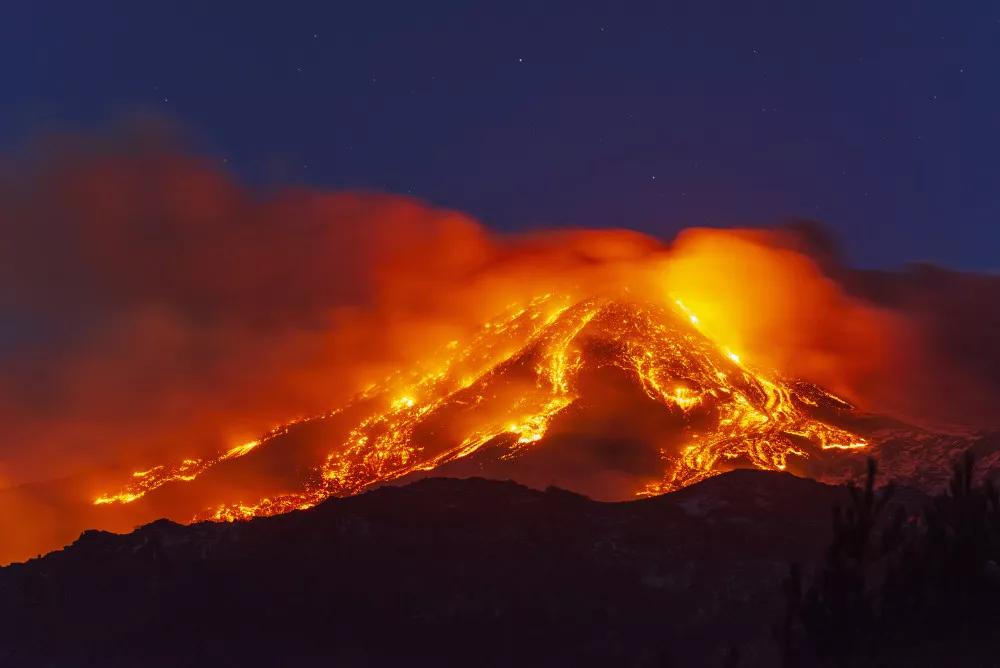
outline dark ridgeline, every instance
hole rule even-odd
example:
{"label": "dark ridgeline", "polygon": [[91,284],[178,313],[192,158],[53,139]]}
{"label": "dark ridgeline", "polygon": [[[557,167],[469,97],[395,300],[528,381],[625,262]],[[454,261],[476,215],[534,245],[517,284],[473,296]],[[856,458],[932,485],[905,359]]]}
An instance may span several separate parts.
{"label": "dark ridgeline", "polygon": [[845,509],[835,508],[832,541],[808,588],[803,586],[801,569],[794,564],[784,584],[786,611],[776,635],[786,665],[877,666],[1000,666],[1000,495],[991,481],[973,484],[974,458],[969,451],[953,466],[953,477],[947,490],[923,504],[918,513],[907,513],[902,505],[889,503],[895,491],[891,485],[875,491],[876,463],[871,459],[864,489],[850,486],[850,502]]}
{"label": "dark ridgeline", "polygon": [[311,510],[241,523],[180,525],[161,520],[124,536],[89,531],[68,549],[0,571],[0,666],[94,666],[263,665],[267,666],[534,665],[660,666],[773,664],[778,654],[769,629],[782,607],[773,590],[789,559],[804,560],[819,552],[828,534],[825,510],[843,496],[843,490],[785,474],[745,470],[725,474],[669,495],[623,503],[600,503],[561,490],[535,491],[508,481],[432,479],[327,502]]}
{"label": "dark ridgeline", "polygon": [[[513,483],[473,479],[431,479],[326,502],[311,510],[237,523],[179,525],[161,520],[123,536],[92,531],[61,552],[0,570],[0,666],[226,666],[541,665],[650,666],[796,666],[999,665],[1000,499],[991,484],[973,485],[971,456],[956,466],[949,492],[932,499],[909,489],[877,488],[873,462],[864,487],[835,488],[786,474],[737,470],[665,496],[623,503],[600,503],[556,488],[540,492]],[[774,589],[791,562],[795,564],[779,597]],[[835,506],[832,541],[827,517]]]}

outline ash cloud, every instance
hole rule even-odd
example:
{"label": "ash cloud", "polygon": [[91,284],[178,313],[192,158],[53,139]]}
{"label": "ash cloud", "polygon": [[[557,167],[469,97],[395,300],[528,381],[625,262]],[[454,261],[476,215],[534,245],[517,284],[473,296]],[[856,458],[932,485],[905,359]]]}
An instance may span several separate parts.
{"label": "ash cloud", "polygon": [[914,264],[898,272],[845,270],[841,275],[846,289],[854,294],[905,316],[911,345],[902,351],[902,362],[895,370],[888,391],[887,410],[913,416],[921,416],[932,425],[939,422],[990,428],[1000,428],[1000,275],[959,272],[927,264]]}
{"label": "ash cloud", "polygon": [[939,430],[996,429],[1000,422],[1000,294],[1000,276],[952,270],[925,263],[909,265],[899,270],[867,270],[850,267],[830,230],[815,221],[797,221],[770,229],[738,230],[699,230],[682,232],[671,252],[685,256],[685,246],[705,246],[691,253],[697,262],[707,263],[731,289],[717,283],[707,290],[711,298],[743,302],[725,313],[746,338],[755,359],[765,360],[785,373],[815,381],[854,400],[862,410],[885,413],[920,426]]}
{"label": "ash cloud", "polygon": [[532,234],[512,239],[495,235],[464,215],[403,198],[374,193],[330,193],[301,188],[262,193],[246,187],[212,161],[178,148],[174,136],[146,128],[99,137],[57,137],[29,155],[4,161],[0,170],[0,306],[7,333],[0,349],[0,417],[6,429],[0,443],[0,486],[63,475],[91,466],[136,465],[215,452],[251,438],[293,417],[318,413],[337,405],[363,386],[492,317],[511,301],[532,296],[548,275],[568,286],[579,272],[631,262],[659,245],[636,234]]}
{"label": "ash cloud", "polygon": [[6,165],[0,199],[0,221],[6,241],[0,249],[0,304],[17,335],[3,346],[0,415],[7,426],[0,453],[12,478],[59,475],[81,464],[122,456],[131,461],[182,442],[190,455],[257,433],[265,425],[324,408],[358,379],[342,374],[359,369],[358,347],[385,344],[386,358],[393,359],[398,343],[378,334],[390,330],[393,312],[369,312],[396,269],[431,280],[442,272],[461,274],[481,243],[482,231],[465,217],[392,197],[293,190],[258,196],[206,160],[171,149],[165,137],[146,136],[58,142],[40,155]]}
{"label": "ash cloud", "polygon": [[301,188],[261,193],[242,184],[212,161],[177,147],[174,136],[144,130],[101,137],[53,139],[30,155],[4,161],[0,178],[0,302],[5,332],[0,345],[0,486],[92,469],[212,453],[255,436],[279,422],[333,408],[360,388],[448,341],[467,333],[510,303],[545,291],[616,292],[660,298],[681,291],[742,353],[845,394],[864,407],[932,421],[990,424],[1000,395],[1000,278],[921,267],[898,272],[858,271],[847,266],[822,228],[802,225],[774,230],[689,230],[671,243],[623,230],[542,232],[512,236],[495,233],[463,215],[399,197],[373,193],[331,193]]}

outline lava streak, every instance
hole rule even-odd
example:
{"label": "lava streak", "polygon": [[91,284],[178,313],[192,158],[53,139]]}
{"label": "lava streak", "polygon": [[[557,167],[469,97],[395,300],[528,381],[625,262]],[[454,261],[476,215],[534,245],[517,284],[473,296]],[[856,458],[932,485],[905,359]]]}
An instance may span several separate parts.
{"label": "lava streak", "polygon": [[115,503],[130,503],[142,498],[148,493],[170,482],[189,482],[195,480],[200,474],[218,464],[245,456],[262,444],[287,433],[290,428],[304,420],[296,419],[275,428],[259,438],[233,447],[212,458],[206,459],[188,458],[175,465],[157,465],[145,470],[132,472],[133,482],[118,492],[102,494],[94,500],[95,506]]}
{"label": "lava streak", "polygon": [[419,471],[428,471],[479,452],[489,444],[496,446],[499,459],[511,461],[532,448],[543,447],[554,421],[564,415],[581,398],[581,374],[586,370],[611,369],[635,380],[647,398],[675,418],[686,446],[661,449],[662,471],[631,492],[640,495],[657,494],[682,487],[719,472],[721,461],[740,460],[762,469],[785,470],[789,456],[808,457],[811,450],[863,448],[867,442],[852,433],[811,416],[820,403],[846,408],[847,404],[809,383],[793,383],[745,364],[738,355],[700,331],[700,318],[680,300],[663,304],[596,298],[578,300],[545,294],[487,323],[465,345],[453,340],[423,367],[387,378],[338,411],[282,425],[257,440],[233,448],[207,461],[189,460],[134,473],[134,480],[118,493],[99,496],[95,504],[130,503],[164,484],[189,482],[209,468],[244,457],[305,422],[327,419],[338,413],[360,416],[294,491],[258,498],[223,502],[197,517],[231,520],[307,508],[331,496],[344,496]]}

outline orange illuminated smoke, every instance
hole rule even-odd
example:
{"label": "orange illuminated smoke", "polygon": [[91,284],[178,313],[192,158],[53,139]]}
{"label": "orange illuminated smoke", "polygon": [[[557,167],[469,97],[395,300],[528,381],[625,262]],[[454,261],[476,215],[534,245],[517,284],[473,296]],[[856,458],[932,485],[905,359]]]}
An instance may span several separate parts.
{"label": "orange illuminated smoke", "polygon": [[[579,301],[545,294],[485,324],[467,343],[451,342],[421,368],[396,375],[366,391],[341,412],[357,410],[361,415],[297,491],[221,504],[198,517],[232,520],[310,507],[328,497],[354,494],[371,486],[467,457],[491,443],[501,445],[502,458],[516,458],[528,448],[543,447],[552,423],[580,399],[579,377],[583,368],[613,368],[635,378],[647,397],[678,418],[686,445],[662,449],[663,472],[631,492],[642,496],[674,490],[719,472],[726,460],[739,460],[763,469],[784,470],[790,456],[807,457],[813,449],[856,449],[867,445],[860,437],[814,418],[809,411],[821,403],[847,408],[843,401],[810,384],[785,380],[752,367],[737,354],[701,331],[699,317],[679,299],[664,304],[595,298]],[[205,461],[189,459],[176,466],[158,466],[138,472],[120,492],[98,496],[95,504],[130,503],[164,484],[189,482],[207,469],[251,453],[304,420],[298,420]]]}

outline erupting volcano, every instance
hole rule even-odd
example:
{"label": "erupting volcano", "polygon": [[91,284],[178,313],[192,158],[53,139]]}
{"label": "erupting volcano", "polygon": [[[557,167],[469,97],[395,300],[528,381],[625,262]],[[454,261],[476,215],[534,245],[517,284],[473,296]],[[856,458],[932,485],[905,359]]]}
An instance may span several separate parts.
{"label": "erupting volcano", "polygon": [[240,519],[312,507],[327,497],[352,495],[382,483],[427,474],[473,474],[562,484],[599,498],[626,498],[672,491],[739,465],[784,471],[793,459],[807,459],[829,450],[864,450],[867,441],[835,423],[853,410],[848,403],[816,386],[759,370],[701,330],[699,318],[679,300],[655,303],[618,298],[571,299],[545,294],[484,324],[468,342],[451,341],[431,360],[365,390],[349,404],[325,414],[291,421],[254,440],[206,460],[190,459],[134,472],[131,483],[95,498],[99,506],[130,503],[160,494],[189,498],[196,519]]}

